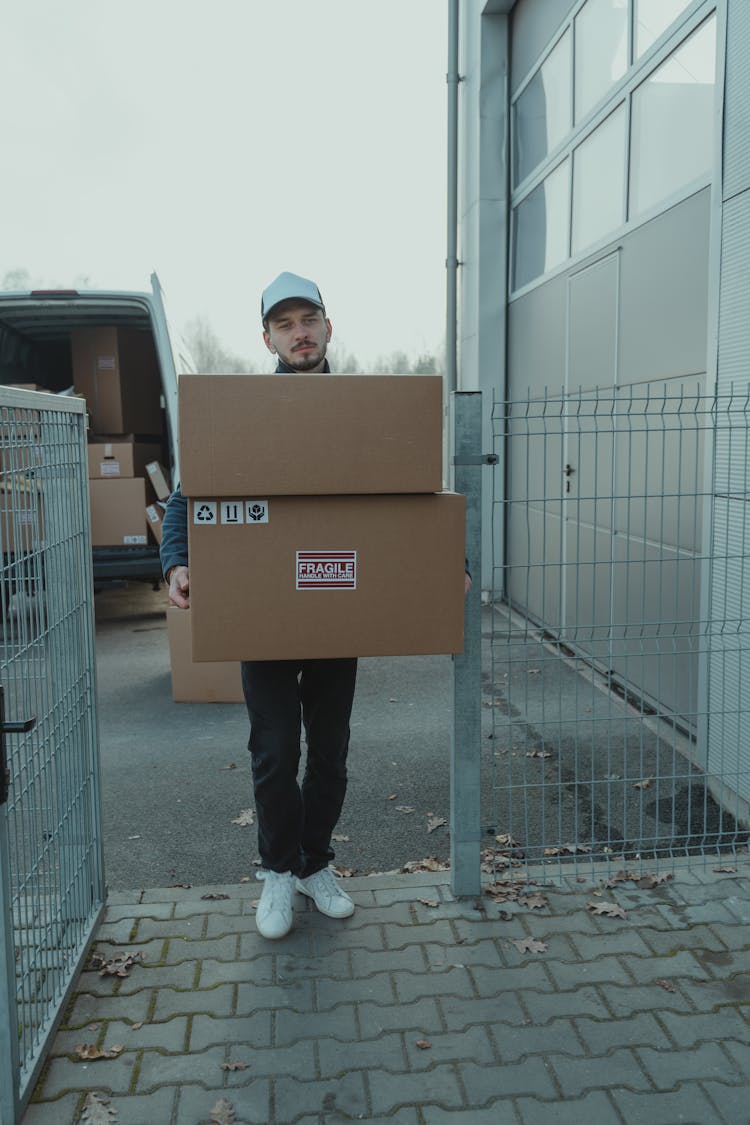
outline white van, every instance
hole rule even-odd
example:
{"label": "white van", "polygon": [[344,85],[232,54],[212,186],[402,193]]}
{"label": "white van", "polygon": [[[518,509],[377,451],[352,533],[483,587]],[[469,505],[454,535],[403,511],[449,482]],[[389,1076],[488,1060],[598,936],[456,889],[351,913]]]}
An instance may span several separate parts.
{"label": "white van", "polygon": [[[73,386],[70,332],[76,328],[106,326],[126,327],[150,333],[154,343],[159,368],[163,459],[173,481],[179,480],[177,405],[177,374],[194,370],[189,352],[176,335],[170,332],[161,287],[156,274],[151,274],[151,292],[94,290],[48,290],[0,292],[0,384],[38,384],[52,392],[64,392]],[[161,575],[157,545],[93,547],[94,580],[140,578],[157,580]]]}

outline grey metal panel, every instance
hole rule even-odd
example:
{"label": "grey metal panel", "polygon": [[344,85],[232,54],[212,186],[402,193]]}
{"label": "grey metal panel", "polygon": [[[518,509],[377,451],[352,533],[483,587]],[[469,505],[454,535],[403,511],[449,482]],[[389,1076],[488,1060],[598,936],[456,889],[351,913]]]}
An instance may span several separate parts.
{"label": "grey metal panel", "polygon": [[526,397],[527,393],[540,394],[547,388],[558,395],[565,383],[566,281],[565,276],[559,276],[534,289],[510,304],[508,312],[508,376],[509,398],[517,400]]}
{"label": "grey metal panel", "polygon": [[633,537],[618,537],[614,541],[614,559],[612,625],[612,670],[618,677],[656,705],[660,711],[673,712],[692,728],[696,723],[699,628],[698,614],[701,567],[700,559],[690,553],[673,551],[661,544],[655,545]]}
{"label": "grey metal panel", "polygon": [[616,379],[619,298],[618,275],[618,250],[569,276],[569,367],[568,386],[588,388],[614,386]]}
{"label": "grey metal panel", "polygon": [[548,45],[573,8],[578,4],[577,0],[528,0],[520,0],[512,10],[511,93],[515,91]]}
{"label": "grey metal panel", "polygon": [[748,358],[750,351],[750,192],[745,192],[724,204],[722,219],[721,281],[719,320],[719,346],[718,385],[720,392],[728,392],[732,383],[746,384],[750,373]]}
{"label": "grey metal panel", "polygon": [[707,766],[711,773],[721,776],[743,799],[750,799],[750,731],[748,694],[745,686],[750,675],[750,650],[748,646],[747,625],[750,597],[750,508],[746,500],[719,498],[715,503],[712,572],[711,627],[709,676],[709,728]]}
{"label": "grey metal panel", "polygon": [[724,171],[723,198],[727,199],[750,186],[750,4],[745,0],[729,0],[727,18],[726,68],[724,114]]}
{"label": "grey metal panel", "polygon": [[603,667],[608,668],[610,663],[611,599],[613,538],[609,532],[590,527],[574,519],[567,519],[565,530],[566,557],[569,561],[565,566],[565,624],[559,635],[561,640],[589,657]]}
{"label": "grey metal panel", "polygon": [[562,628],[564,569],[562,565],[563,537],[563,524],[558,516],[528,506],[523,502],[515,503],[507,502],[508,528],[508,551],[509,563],[506,575],[506,586],[510,604],[546,625],[553,633]]}
{"label": "grey metal panel", "polygon": [[704,189],[634,230],[622,240],[619,382],[624,384],[696,374],[706,371],[709,267],[710,189]]}
{"label": "grey metal panel", "polygon": [[618,434],[614,464],[614,527],[616,533],[699,553],[702,533],[705,429],[713,424],[710,402],[705,399],[705,377],[658,382],[619,391]]}

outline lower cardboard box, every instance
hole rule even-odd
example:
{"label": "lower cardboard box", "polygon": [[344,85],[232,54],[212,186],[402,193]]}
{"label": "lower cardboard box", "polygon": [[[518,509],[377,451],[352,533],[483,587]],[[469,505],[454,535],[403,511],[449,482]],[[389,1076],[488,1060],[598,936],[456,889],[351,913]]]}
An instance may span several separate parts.
{"label": "lower cardboard box", "polygon": [[437,494],[219,498],[190,498],[188,513],[193,659],[197,661],[337,658],[359,656],[457,653],[463,651],[465,498],[445,491]]}
{"label": "lower cardboard box", "polygon": [[91,538],[93,546],[143,545],[147,544],[146,505],[146,484],[144,478],[89,479],[91,522]]}
{"label": "lower cardboard box", "polygon": [[171,606],[167,611],[167,620],[173,701],[178,702],[238,703],[244,701],[239,663],[233,662],[195,663],[192,658],[191,647],[191,611]]}

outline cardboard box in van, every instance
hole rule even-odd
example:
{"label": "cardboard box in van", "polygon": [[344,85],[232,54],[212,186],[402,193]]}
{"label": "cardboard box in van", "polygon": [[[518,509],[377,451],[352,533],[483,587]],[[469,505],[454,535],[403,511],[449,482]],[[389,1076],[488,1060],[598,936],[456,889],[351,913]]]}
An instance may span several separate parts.
{"label": "cardboard box in van", "polygon": [[463,650],[465,497],[447,492],[439,494],[347,496],[192,498],[188,505],[193,660],[199,661],[455,653]]}
{"label": "cardboard box in van", "polygon": [[123,546],[146,545],[147,540],[145,479],[139,478],[93,479],[89,481],[91,519],[91,532],[92,546]]}
{"label": "cardboard box in van", "polygon": [[135,433],[144,435],[161,434],[161,411],[160,406],[161,378],[152,336],[146,332],[131,328],[108,326],[71,329],[70,335],[74,383],[75,389],[85,397],[93,431],[102,434],[116,434]]}
{"label": "cardboard box in van", "polygon": [[34,483],[23,478],[16,478],[13,482],[9,479],[0,482],[0,542],[2,553],[20,555],[41,549],[43,545],[42,493]]}
{"label": "cardboard box in van", "polygon": [[118,436],[99,436],[91,437],[87,449],[89,479],[107,479],[122,477],[145,476],[146,467],[152,459],[160,454],[160,444],[139,442],[134,435]]}
{"label": "cardboard box in van", "polygon": [[145,511],[149,530],[158,544],[162,543],[163,531],[163,518],[166,505],[159,500],[154,503],[147,506]]}
{"label": "cardboard box in van", "polygon": [[435,493],[442,489],[442,377],[436,376],[293,374],[253,375],[190,375],[179,377],[181,489],[185,496],[214,496],[403,493]]}

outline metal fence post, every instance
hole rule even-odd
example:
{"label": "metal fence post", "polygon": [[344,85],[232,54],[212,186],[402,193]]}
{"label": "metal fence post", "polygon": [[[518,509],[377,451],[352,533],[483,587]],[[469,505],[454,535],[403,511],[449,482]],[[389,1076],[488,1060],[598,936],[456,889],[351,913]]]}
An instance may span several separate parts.
{"label": "metal fence post", "polygon": [[456,392],[452,395],[454,418],[454,489],[466,497],[466,553],[473,584],[466,598],[465,611],[464,652],[453,657],[453,722],[451,744],[451,805],[450,824],[451,846],[451,889],[455,896],[477,895],[481,889],[480,765],[481,761],[481,513],[482,465],[493,462],[481,453],[482,431],[482,392]]}
{"label": "metal fence post", "polygon": [[12,905],[8,853],[7,816],[4,803],[0,808],[0,1125],[13,1125],[17,1118],[19,1098],[19,1073],[18,1014],[16,998],[16,962],[12,920]]}

